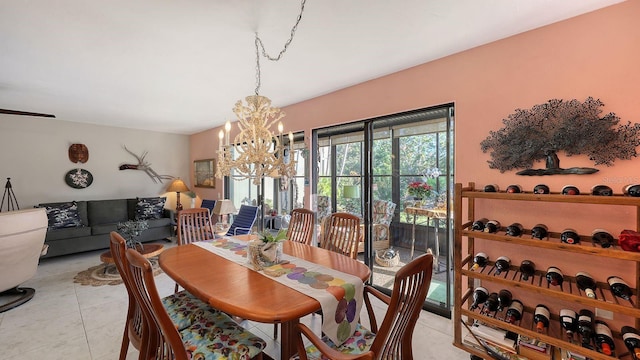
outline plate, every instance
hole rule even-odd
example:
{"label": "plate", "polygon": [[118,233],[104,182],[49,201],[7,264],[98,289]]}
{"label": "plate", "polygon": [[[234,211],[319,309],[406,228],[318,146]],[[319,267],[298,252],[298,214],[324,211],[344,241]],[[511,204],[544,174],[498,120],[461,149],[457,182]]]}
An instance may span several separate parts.
{"label": "plate", "polygon": [[92,184],[93,180],[93,176],[88,170],[77,168],[78,169],[73,169],[67,172],[65,176],[65,181],[67,185],[73,188],[79,189],[83,189],[88,187]]}

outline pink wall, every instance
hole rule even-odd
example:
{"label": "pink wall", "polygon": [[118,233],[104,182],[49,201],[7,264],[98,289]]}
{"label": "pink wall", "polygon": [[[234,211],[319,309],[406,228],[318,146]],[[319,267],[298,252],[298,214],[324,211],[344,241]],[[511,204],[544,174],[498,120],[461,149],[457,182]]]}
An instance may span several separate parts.
{"label": "pink wall", "polygon": [[[529,190],[539,183],[547,183],[555,192],[567,184],[573,184],[587,192],[592,185],[603,183],[610,185],[617,192],[628,182],[640,182],[639,159],[616,161],[613,167],[599,166],[600,172],[590,175],[571,175],[544,177],[526,177],[515,175],[515,171],[503,173],[488,168],[489,155],[481,152],[479,144],[493,130],[502,127],[502,120],[517,108],[529,108],[553,98],[583,100],[589,96],[601,99],[605,104],[604,112],[614,111],[624,121],[640,122],[640,106],[637,99],[640,87],[640,29],[636,20],[640,10],[640,1],[628,1],[623,3],[424,64],[284,108],[287,131],[303,130],[308,138],[314,128],[447,103],[454,102],[456,114],[455,180],[464,184],[474,180],[476,184],[497,183],[503,187],[514,182]],[[587,234],[594,227],[605,227],[616,234],[624,227],[633,227],[635,213],[628,209],[598,207],[596,214],[591,207],[544,207],[545,218],[529,216],[539,207],[508,204],[479,204],[486,217],[496,214],[503,223],[519,221],[529,228],[537,222],[546,222],[553,231],[561,231],[566,226]],[[217,128],[191,136],[191,159],[212,157],[217,147]],[[632,267],[607,261],[597,280],[605,282],[607,273],[614,271],[622,275]],[[581,166],[594,167],[585,156],[567,158],[560,153],[561,167]],[[556,254],[550,254],[538,267],[563,262]],[[196,190],[208,197],[217,198],[220,187],[214,190]],[[565,271],[572,276],[574,270],[568,267]],[[514,263],[523,260],[514,255]],[[566,216],[569,211],[573,216],[569,221]],[[308,187],[305,194],[309,200]]]}

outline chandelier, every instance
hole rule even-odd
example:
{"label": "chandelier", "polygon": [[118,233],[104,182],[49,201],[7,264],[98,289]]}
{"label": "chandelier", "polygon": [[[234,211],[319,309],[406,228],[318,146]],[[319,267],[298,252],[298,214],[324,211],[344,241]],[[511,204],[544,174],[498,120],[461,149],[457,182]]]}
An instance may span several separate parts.
{"label": "chandelier", "polygon": [[[231,125],[229,121],[225,124],[225,128],[219,132],[218,164],[216,172],[216,177],[220,178],[233,175],[234,180],[253,179],[254,185],[260,185],[264,177],[282,178],[285,182],[296,174],[295,162],[292,155],[293,135],[290,131],[288,135],[289,141],[286,147],[283,141],[283,125],[280,120],[286,115],[278,108],[272,106],[269,98],[259,95],[259,91],[261,84],[260,59],[260,49],[265,58],[278,62],[292,41],[303,13],[306,0],[302,0],[300,13],[291,31],[291,35],[277,57],[272,57],[267,54],[263,44],[257,32],[255,34],[256,66],[256,82],[255,95],[246,96],[244,104],[240,99],[235,105],[233,109],[238,121],[239,132],[231,144],[229,136]],[[271,130],[271,126],[277,123],[278,129],[277,135]]]}

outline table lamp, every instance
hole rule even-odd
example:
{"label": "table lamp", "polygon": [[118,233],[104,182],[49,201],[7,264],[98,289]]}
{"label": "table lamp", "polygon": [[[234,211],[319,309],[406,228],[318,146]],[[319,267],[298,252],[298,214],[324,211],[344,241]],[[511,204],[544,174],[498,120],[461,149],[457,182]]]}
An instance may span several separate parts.
{"label": "table lamp", "polygon": [[343,198],[347,199],[346,209],[348,212],[355,213],[355,207],[353,204],[351,199],[355,199],[360,198],[360,189],[358,185],[347,185],[343,186]]}
{"label": "table lamp", "polygon": [[176,192],[177,196],[176,211],[180,211],[184,208],[183,207],[180,202],[180,193],[182,192],[186,192],[190,191],[189,189],[184,182],[184,181],[179,178],[176,179],[171,182],[166,191],[169,192]]}
{"label": "table lamp", "polygon": [[228,199],[224,199],[222,200],[218,200],[214,206],[213,213],[219,216],[222,221],[223,215],[225,220],[220,222],[220,224],[216,224],[216,227],[220,227],[222,231],[222,228],[228,228],[227,220],[226,215],[236,213],[237,211],[232,201]]}

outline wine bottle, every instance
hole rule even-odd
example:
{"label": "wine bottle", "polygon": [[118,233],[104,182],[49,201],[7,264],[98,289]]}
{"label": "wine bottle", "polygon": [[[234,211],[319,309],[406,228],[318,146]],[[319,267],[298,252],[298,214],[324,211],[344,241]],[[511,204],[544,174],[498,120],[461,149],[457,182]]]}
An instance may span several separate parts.
{"label": "wine bottle", "polygon": [[544,184],[539,184],[535,186],[533,190],[534,194],[549,194],[550,192],[550,190],[548,186]]}
{"label": "wine bottle", "polygon": [[572,244],[578,244],[580,241],[580,237],[575,229],[568,228],[564,230],[563,230],[561,234],[561,241],[565,243]]}
{"label": "wine bottle", "polygon": [[471,229],[471,230],[476,231],[484,231],[485,225],[488,221],[489,220],[485,218],[481,218],[473,222]]}
{"label": "wine bottle", "polygon": [[496,260],[495,264],[496,270],[495,274],[498,275],[502,273],[504,271],[508,271],[510,266],[510,259],[506,256],[501,256]]}
{"label": "wine bottle", "polygon": [[513,185],[509,185],[506,189],[506,192],[509,193],[522,193],[522,189],[520,185],[515,184],[511,184]]}
{"label": "wine bottle", "polygon": [[499,302],[498,299],[498,294],[494,292],[492,292],[487,298],[484,303],[484,307],[483,311],[485,314],[490,312],[494,312],[497,311]]}
{"label": "wine bottle", "polygon": [[573,334],[577,331],[578,325],[577,315],[576,315],[575,311],[568,309],[561,309],[559,319],[560,319],[560,323],[562,327],[566,332],[569,342],[573,342]]}
{"label": "wine bottle", "polygon": [[512,294],[509,290],[505,289],[503,289],[499,291],[498,296],[498,306],[497,310],[500,311],[512,304]]}
{"label": "wine bottle", "polygon": [[496,233],[500,228],[500,223],[496,220],[489,220],[485,225],[484,232],[491,233]]}
{"label": "wine bottle", "polygon": [[580,193],[579,189],[576,187],[572,185],[567,185],[563,187],[561,193],[564,195],[579,195]]}
{"label": "wine bottle", "polygon": [[590,298],[596,298],[595,290],[596,288],[596,283],[592,276],[585,272],[578,272],[575,277],[576,277],[576,283],[579,289],[585,292],[586,296]]}
{"label": "wine bottle", "polygon": [[546,225],[542,224],[536,224],[531,230],[531,232],[532,238],[536,238],[540,240],[544,239],[544,238],[548,237],[548,228]]}
{"label": "wine bottle", "polygon": [[550,314],[549,310],[546,306],[542,304],[538,304],[535,309],[534,313],[534,317],[533,319],[536,326],[537,332],[541,333],[545,332],[549,325]]}
{"label": "wine bottle", "polygon": [[505,321],[512,324],[522,319],[523,309],[523,303],[518,300],[512,300],[510,305],[506,312]]}
{"label": "wine bottle", "polygon": [[633,294],[629,286],[624,280],[617,276],[610,276],[607,281],[613,294],[625,300],[630,301]]}
{"label": "wine bottle", "polygon": [[603,248],[607,248],[611,247],[614,243],[614,239],[612,235],[610,233],[603,229],[596,229],[592,231],[592,243],[594,244],[598,244]]}
{"label": "wine bottle", "polygon": [[578,331],[581,336],[581,343],[584,348],[594,349],[591,344],[593,335],[593,314],[590,310],[584,309],[580,309],[578,317]]}
{"label": "wine bottle", "polygon": [[600,320],[595,320],[595,341],[597,349],[603,354],[615,357],[615,346],[610,328],[608,326],[605,322]]}
{"label": "wine bottle", "polygon": [[640,332],[634,328],[629,326],[622,326],[621,331],[622,337],[625,345],[631,354],[634,360],[640,360]]}
{"label": "wine bottle", "polygon": [[559,268],[555,267],[548,267],[545,278],[546,277],[548,284],[555,286],[562,286],[563,280],[563,274]]}
{"label": "wine bottle", "polygon": [[623,191],[624,195],[629,196],[636,197],[640,197],[640,184],[629,184],[631,185],[626,185],[623,189]]}
{"label": "wine bottle", "polygon": [[506,235],[511,236],[518,237],[522,235],[524,231],[524,230],[523,226],[519,223],[513,223],[506,228]]}
{"label": "wine bottle", "polygon": [[471,310],[475,310],[480,304],[485,302],[489,296],[489,293],[487,289],[483,287],[477,287],[474,289],[473,298],[473,303],[470,308]]}
{"label": "wine bottle", "polygon": [[535,265],[533,261],[529,260],[523,260],[520,265],[519,269],[522,274],[522,280],[526,281],[535,274]]}
{"label": "wine bottle", "polygon": [[478,267],[483,267],[483,268],[487,265],[489,257],[484,253],[482,252],[478,252],[474,257],[473,261],[474,263],[472,267],[471,266],[471,271],[475,271]]}
{"label": "wine bottle", "polygon": [[495,184],[488,184],[484,186],[483,191],[486,192],[498,192],[499,190],[499,186]]}
{"label": "wine bottle", "polygon": [[613,195],[613,191],[609,186],[605,185],[594,185],[591,190],[591,194],[597,196],[611,196]]}

